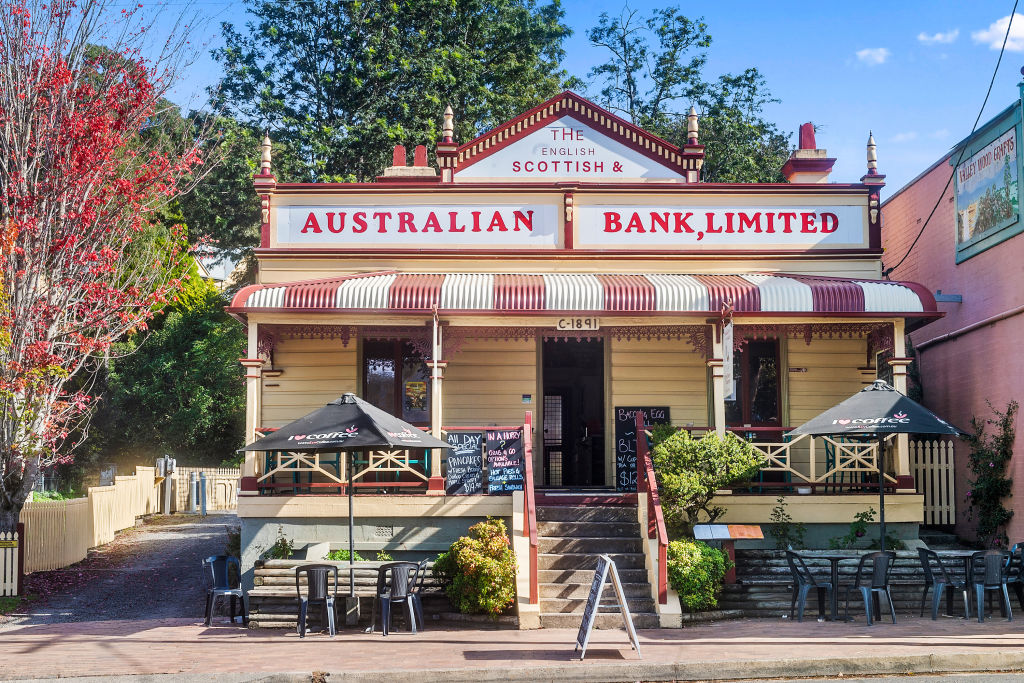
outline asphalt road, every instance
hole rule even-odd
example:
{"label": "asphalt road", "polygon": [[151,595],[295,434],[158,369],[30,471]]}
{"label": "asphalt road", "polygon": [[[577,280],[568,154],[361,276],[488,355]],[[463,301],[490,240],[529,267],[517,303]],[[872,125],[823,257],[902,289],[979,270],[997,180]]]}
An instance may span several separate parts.
{"label": "asphalt road", "polygon": [[202,618],[205,602],[205,586],[201,562],[206,556],[224,554],[228,528],[238,525],[235,514],[215,513],[206,517],[188,516],[156,517],[139,527],[119,533],[114,542],[91,552],[90,557],[78,565],[51,572],[39,572],[27,578],[28,592],[40,595],[40,599],[31,602],[24,613],[12,615],[4,626],[126,619]]}

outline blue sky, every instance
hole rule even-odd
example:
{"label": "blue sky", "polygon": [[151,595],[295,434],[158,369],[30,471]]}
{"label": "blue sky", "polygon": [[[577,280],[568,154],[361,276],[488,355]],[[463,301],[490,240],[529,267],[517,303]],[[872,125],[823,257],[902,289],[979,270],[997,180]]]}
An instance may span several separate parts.
{"label": "blue sky", "polygon": [[[865,171],[865,143],[870,128],[878,144],[879,170],[887,175],[887,194],[891,194],[943,155],[954,142],[967,135],[982,103],[1013,2],[930,0],[906,0],[877,4],[842,2],[753,2],[724,0],[686,13],[692,17],[703,16],[713,39],[706,72],[708,77],[756,66],[763,72],[773,93],[782,102],[769,107],[766,116],[788,132],[795,132],[801,122],[812,121],[819,127],[818,144],[838,159],[831,180],[843,182],[856,181]],[[567,22],[575,32],[566,43],[566,69],[583,78],[592,66],[606,57],[585,36],[601,12],[617,15],[623,10],[623,0],[563,0]],[[1019,12],[981,125],[1017,97],[1024,56],[1024,10]],[[219,45],[219,21],[245,22],[242,2],[202,0],[196,6],[210,23],[199,36],[213,46]],[[174,92],[174,100],[187,105],[220,75],[219,65],[203,53]],[[667,3],[633,0],[629,6],[642,12]],[[173,11],[176,0],[167,9]]]}

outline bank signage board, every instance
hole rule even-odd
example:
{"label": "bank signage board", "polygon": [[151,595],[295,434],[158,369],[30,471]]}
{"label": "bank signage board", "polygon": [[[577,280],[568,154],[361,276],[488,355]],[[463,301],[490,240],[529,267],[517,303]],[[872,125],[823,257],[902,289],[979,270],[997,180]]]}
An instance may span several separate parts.
{"label": "bank signage board", "polygon": [[491,248],[539,249],[557,247],[559,239],[559,207],[553,204],[448,204],[442,205],[384,203],[377,205],[349,204],[310,206],[280,206],[276,211],[278,242],[282,244],[342,248]]}
{"label": "bank signage board", "polygon": [[609,181],[634,179],[680,180],[685,179],[681,173],[656,161],[625,144],[569,116],[565,116],[479,159],[459,170],[455,176],[459,180],[483,178],[536,180],[566,178]]}
{"label": "bank signage board", "polygon": [[768,206],[606,205],[592,204],[576,206],[576,246],[580,248],[626,248],[647,249],[668,248],[685,250],[774,249],[795,249],[862,247],[866,242],[866,219],[864,207],[849,205],[827,206]]}

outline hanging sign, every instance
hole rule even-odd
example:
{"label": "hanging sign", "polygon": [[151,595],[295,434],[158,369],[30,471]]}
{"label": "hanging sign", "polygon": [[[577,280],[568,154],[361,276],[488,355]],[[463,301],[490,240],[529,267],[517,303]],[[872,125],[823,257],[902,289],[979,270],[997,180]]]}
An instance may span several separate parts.
{"label": "hanging sign", "polygon": [[486,430],[486,441],[488,490],[488,494],[503,494],[523,490],[525,479],[523,456],[523,429]]}
{"label": "hanging sign", "polygon": [[610,573],[616,599],[616,603],[606,606],[613,607],[617,606],[623,617],[624,624],[630,640],[632,649],[636,650],[639,658],[641,658],[638,640],[622,585],[618,575],[616,566],[608,555],[600,555],[584,611],[582,622],[578,634],[574,651],[580,651],[580,661],[584,658],[595,620],[601,606],[601,598]]}
{"label": "hanging sign", "polygon": [[732,321],[724,321],[722,327],[723,368],[724,400],[728,401],[732,401],[736,399],[736,385],[734,373],[734,331]]}
{"label": "hanging sign", "polygon": [[446,460],[446,495],[478,495],[483,493],[484,431],[449,431],[445,437],[450,447]]}
{"label": "hanging sign", "polygon": [[638,411],[643,413],[645,428],[650,428],[653,424],[670,423],[670,408],[666,407],[615,407],[615,431],[616,487],[618,491],[636,492],[637,478],[636,425],[636,415]]}

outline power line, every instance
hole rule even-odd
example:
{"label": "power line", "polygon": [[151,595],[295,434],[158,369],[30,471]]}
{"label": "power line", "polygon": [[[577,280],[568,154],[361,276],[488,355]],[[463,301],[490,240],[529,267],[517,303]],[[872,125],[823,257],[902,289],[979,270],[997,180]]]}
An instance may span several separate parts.
{"label": "power line", "polygon": [[990,95],[1003,57],[1019,0],[1015,0],[1010,14],[1009,20],[1000,51],[985,97],[970,133],[961,147],[960,153],[946,182],[935,203],[917,235],[903,257],[898,261],[896,265],[883,270],[882,276],[886,278],[906,260],[918,242],[942,200],[951,183],[968,147],[967,142],[974,133],[987,104]]}

